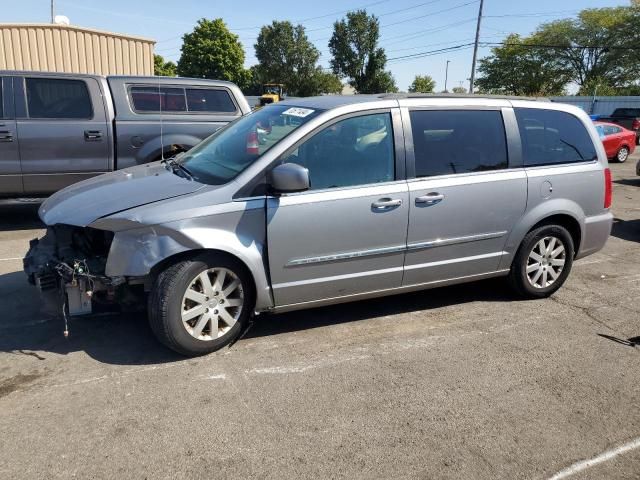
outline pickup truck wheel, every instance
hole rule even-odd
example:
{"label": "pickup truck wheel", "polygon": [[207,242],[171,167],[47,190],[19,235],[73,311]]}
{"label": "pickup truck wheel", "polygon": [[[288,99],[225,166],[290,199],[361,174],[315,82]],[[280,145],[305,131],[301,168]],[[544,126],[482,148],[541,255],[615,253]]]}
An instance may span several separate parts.
{"label": "pickup truck wheel", "polygon": [[242,265],[232,259],[221,255],[209,254],[174,264],[159,274],[154,284],[149,300],[149,319],[152,330],[161,343],[181,354],[188,356],[203,355],[217,350],[230,343],[238,337],[253,311],[255,297],[249,277]]}
{"label": "pickup truck wheel", "polygon": [[624,163],[627,159],[629,155],[629,148],[624,146],[618,150],[618,151],[615,158],[616,159],[618,163]]}
{"label": "pickup truck wheel", "polygon": [[559,225],[544,225],[529,232],[523,240],[513,261],[509,275],[509,283],[513,290],[521,297],[534,299],[548,297],[561,287],[568,277],[572,266],[574,254],[574,244],[571,236],[565,228]]}

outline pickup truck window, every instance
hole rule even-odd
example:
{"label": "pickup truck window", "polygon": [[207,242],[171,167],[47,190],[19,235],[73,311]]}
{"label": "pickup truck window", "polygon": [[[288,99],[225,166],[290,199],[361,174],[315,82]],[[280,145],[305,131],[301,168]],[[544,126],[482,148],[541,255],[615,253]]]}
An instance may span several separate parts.
{"label": "pickup truck window", "polygon": [[302,125],[318,115],[322,111],[312,109],[292,107],[274,104],[237,119],[215,133],[180,157],[179,162],[185,166],[193,176],[195,180],[205,184],[218,185],[225,184],[232,180],[248,167],[273,146],[289,135]]}
{"label": "pickup truck window", "polygon": [[133,109],[138,112],[159,112],[160,110],[164,112],[182,112],[186,111],[186,105],[184,93],[184,89],[179,88],[144,86],[135,86],[130,88],[130,96]]}
{"label": "pickup truck window", "polygon": [[578,118],[566,112],[550,110],[522,108],[515,108],[515,112],[522,141],[524,167],[572,163],[590,161],[597,159],[595,147],[585,127]]}
{"label": "pickup truck window", "polygon": [[614,117],[640,117],[640,109],[634,108],[621,108],[614,110],[614,111],[612,115]]}
{"label": "pickup truck window", "polygon": [[93,117],[92,103],[86,83],[81,80],[46,78],[25,78],[28,112],[29,118],[82,119],[89,119]]}
{"label": "pickup truck window", "polygon": [[232,113],[236,111],[236,107],[229,94],[226,90],[215,89],[195,88],[191,89],[187,88],[186,91],[188,110],[196,112],[228,112]]}
{"label": "pickup truck window", "polygon": [[228,92],[223,89],[201,88],[163,87],[151,85],[131,86],[129,90],[130,102],[135,112],[144,113],[175,112],[222,113],[235,113],[237,108]]}

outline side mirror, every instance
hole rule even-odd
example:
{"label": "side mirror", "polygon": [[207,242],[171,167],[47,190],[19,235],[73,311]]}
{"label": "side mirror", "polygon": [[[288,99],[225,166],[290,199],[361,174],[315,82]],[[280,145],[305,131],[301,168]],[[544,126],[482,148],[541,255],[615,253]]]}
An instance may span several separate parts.
{"label": "side mirror", "polygon": [[270,172],[269,179],[269,183],[274,193],[290,193],[308,190],[310,185],[309,180],[309,174],[308,169],[297,164],[293,163],[286,163],[277,166]]}

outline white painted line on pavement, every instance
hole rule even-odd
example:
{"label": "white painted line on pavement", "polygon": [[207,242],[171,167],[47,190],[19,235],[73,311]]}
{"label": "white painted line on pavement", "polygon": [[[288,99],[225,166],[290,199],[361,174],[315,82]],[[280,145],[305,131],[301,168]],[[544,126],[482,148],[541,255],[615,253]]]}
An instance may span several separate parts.
{"label": "white painted line on pavement", "polygon": [[576,463],[557,473],[548,480],[560,480],[568,477],[599,464],[607,461],[620,455],[635,449],[640,448],[640,437],[615,448],[604,452],[590,459],[581,461]]}
{"label": "white painted line on pavement", "polygon": [[13,258],[4,258],[0,259],[0,261],[10,261],[23,260],[23,257],[15,257]]}

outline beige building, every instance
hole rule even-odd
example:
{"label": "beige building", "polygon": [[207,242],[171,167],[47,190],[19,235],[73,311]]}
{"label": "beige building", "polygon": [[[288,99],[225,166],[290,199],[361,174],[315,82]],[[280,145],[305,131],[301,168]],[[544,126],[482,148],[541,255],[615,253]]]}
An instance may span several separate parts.
{"label": "beige building", "polygon": [[23,70],[114,75],[118,74],[131,75],[153,75],[153,55],[155,40],[67,25],[49,24],[0,24],[0,70]]}

